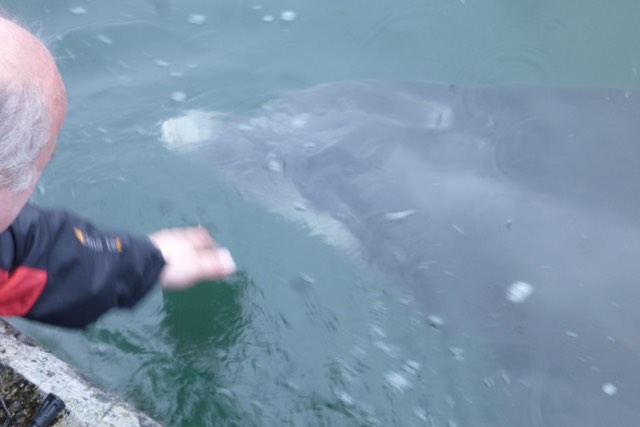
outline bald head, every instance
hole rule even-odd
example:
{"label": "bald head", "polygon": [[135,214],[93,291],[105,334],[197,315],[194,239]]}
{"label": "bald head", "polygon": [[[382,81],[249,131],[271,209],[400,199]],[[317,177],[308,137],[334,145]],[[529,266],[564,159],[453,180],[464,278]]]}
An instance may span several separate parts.
{"label": "bald head", "polygon": [[0,59],[0,84],[12,83],[24,86],[32,86],[41,93],[50,115],[53,132],[57,135],[66,114],[66,95],[63,82],[53,58],[48,50],[36,37],[20,26],[0,16]]}
{"label": "bald head", "polygon": [[61,76],[49,51],[37,38],[20,26],[0,16],[0,232],[10,225],[29,198],[41,173],[54,151],[56,140],[66,113],[66,95]]}

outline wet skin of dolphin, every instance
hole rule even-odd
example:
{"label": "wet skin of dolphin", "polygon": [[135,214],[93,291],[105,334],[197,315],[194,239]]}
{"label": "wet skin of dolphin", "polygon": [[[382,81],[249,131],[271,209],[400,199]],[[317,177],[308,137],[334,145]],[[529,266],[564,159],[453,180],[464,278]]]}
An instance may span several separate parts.
{"label": "wet skin of dolphin", "polygon": [[465,350],[466,365],[486,366],[451,374],[456,403],[452,409],[460,426],[633,426],[640,420],[640,285],[640,93],[621,90],[504,85],[499,87],[469,88],[420,82],[359,81],[328,84],[284,96],[243,117],[211,119],[211,143],[199,149],[210,151],[233,186],[280,213],[327,235],[329,241],[384,273],[392,285],[408,287],[430,313],[438,313],[445,321],[442,330],[451,344],[472,336]]}

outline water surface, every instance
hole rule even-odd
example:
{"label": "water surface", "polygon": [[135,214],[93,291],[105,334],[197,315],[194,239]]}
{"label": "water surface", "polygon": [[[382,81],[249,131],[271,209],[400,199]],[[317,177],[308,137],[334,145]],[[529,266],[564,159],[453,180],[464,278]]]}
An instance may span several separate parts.
{"label": "water surface", "polygon": [[[553,388],[553,384],[524,384],[517,408],[506,407],[495,388],[508,380],[478,337],[467,330],[441,327],[454,313],[425,309],[408,289],[388,281],[369,265],[354,262],[303,226],[289,222],[244,198],[206,166],[160,144],[160,123],[191,109],[223,111],[242,115],[285,92],[331,81],[368,78],[433,80],[453,84],[497,84],[516,81],[559,85],[640,88],[640,53],[635,46],[640,34],[637,2],[443,1],[330,1],[321,3],[218,1],[81,1],[7,0],[2,5],[48,39],[67,83],[70,113],[54,160],[42,178],[36,202],[66,206],[100,222],[148,233],[160,227],[205,224],[234,254],[241,273],[227,282],[203,285],[179,294],[152,293],[135,311],[112,313],[81,334],[22,322],[18,325],[101,385],[170,426],[261,425],[501,426],[515,413],[525,427],[555,425],[553,401],[562,401],[572,390]],[[637,393],[604,376],[575,386],[602,388],[601,395],[627,405]],[[488,357],[460,369],[463,348],[473,348]],[[505,323],[505,342],[514,340],[519,331]],[[525,345],[533,358],[542,358],[533,340]],[[617,331],[632,334],[632,328],[623,322]],[[571,370],[573,360],[556,369]],[[614,425],[631,425],[626,417]]]}

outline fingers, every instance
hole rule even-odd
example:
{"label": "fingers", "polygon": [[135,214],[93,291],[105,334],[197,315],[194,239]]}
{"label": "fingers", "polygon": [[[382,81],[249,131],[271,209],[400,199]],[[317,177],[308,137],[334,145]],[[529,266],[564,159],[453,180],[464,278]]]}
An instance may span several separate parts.
{"label": "fingers", "polygon": [[202,250],[198,252],[198,258],[197,262],[199,266],[199,276],[198,280],[215,279],[219,279],[233,274],[236,270],[236,266],[230,253],[226,248],[214,248],[210,250]]}
{"label": "fingers", "polygon": [[165,229],[153,234],[162,236],[166,239],[177,240],[190,244],[193,248],[198,249],[211,248],[216,247],[216,243],[208,230],[203,227],[187,227],[183,228],[175,228]]}
{"label": "fingers", "polygon": [[190,227],[192,228],[178,229],[179,232],[184,233],[184,238],[189,241],[194,248],[199,249],[211,248],[216,247],[216,242],[208,231],[208,230],[202,227]]}

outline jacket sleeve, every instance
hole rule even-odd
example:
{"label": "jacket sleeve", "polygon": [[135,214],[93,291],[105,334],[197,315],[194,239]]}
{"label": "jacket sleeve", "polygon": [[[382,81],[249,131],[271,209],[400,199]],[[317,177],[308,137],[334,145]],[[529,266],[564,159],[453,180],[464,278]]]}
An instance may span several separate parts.
{"label": "jacket sleeve", "polygon": [[27,204],[9,228],[0,234],[0,316],[21,316],[46,323],[73,328],[81,328],[93,322],[108,310],[115,307],[132,307],[153,287],[164,265],[164,260],[159,250],[146,238],[139,238],[113,230],[100,229],[84,219],[63,210],[44,209]]}

